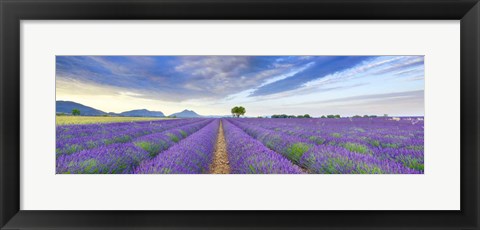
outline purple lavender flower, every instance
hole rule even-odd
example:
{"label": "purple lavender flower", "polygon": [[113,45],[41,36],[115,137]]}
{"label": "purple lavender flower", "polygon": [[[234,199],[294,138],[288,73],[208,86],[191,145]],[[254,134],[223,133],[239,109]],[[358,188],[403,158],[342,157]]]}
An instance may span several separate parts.
{"label": "purple lavender flower", "polygon": [[227,146],[227,151],[231,169],[231,173],[240,174],[296,174],[303,173],[300,167],[293,164],[288,160],[279,154],[267,148],[262,144],[245,133],[243,131],[226,120],[223,120],[223,124]]}
{"label": "purple lavender flower", "polygon": [[230,119],[230,121],[242,129],[251,136],[262,142],[267,147],[283,155],[293,162],[305,168],[311,173],[423,173],[423,127],[407,122],[390,121],[384,118],[360,119],[355,120],[343,119]]}
{"label": "purple lavender flower", "polygon": [[208,173],[209,167],[212,160],[219,126],[219,120],[216,119],[197,132],[188,137],[152,159],[142,162],[134,171],[134,173],[153,174],[197,174]]}
{"label": "purple lavender flower", "polygon": [[138,165],[142,161],[148,158],[149,153],[130,143],[125,144],[114,144],[107,146],[103,146],[93,149],[83,150],[73,155],[63,155],[58,157],[56,163],[56,170],[57,174],[114,174],[131,173],[134,167]]}
{"label": "purple lavender flower", "polygon": [[[68,129],[60,125],[57,129],[62,131],[57,131],[56,152],[57,155],[68,154],[72,154],[84,149],[90,149],[115,143],[127,143],[138,137],[167,130],[173,128],[193,123],[200,122],[204,119],[180,119],[176,120],[168,120],[171,122],[164,122],[155,121],[147,122],[134,122],[116,123],[87,125],[68,125]],[[77,135],[71,134],[76,132],[78,131]],[[88,130],[90,129],[96,130],[97,131]],[[63,136],[67,134],[67,138]]]}

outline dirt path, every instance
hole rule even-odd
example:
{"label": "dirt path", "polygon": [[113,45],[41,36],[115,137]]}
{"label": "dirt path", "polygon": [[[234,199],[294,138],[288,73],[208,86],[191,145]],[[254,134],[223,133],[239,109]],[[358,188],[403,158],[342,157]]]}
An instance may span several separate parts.
{"label": "dirt path", "polygon": [[218,130],[217,140],[217,144],[216,142],[214,157],[213,162],[210,167],[210,173],[213,174],[228,174],[230,173],[230,169],[227,152],[222,122],[220,120],[219,132]]}

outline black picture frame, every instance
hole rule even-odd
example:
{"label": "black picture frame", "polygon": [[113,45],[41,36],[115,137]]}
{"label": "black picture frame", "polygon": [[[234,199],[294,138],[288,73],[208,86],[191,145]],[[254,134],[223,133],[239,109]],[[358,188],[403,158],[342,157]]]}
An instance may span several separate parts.
{"label": "black picture frame", "polygon": [[[479,229],[479,123],[479,104],[480,6],[477,0],[273,0],[119,0],[115,1],[103,0],[0,0],[1,29],[0,35],[1,69],[0,88],[0,229],[158,229],[359,229]],[[461,211],[455,211],[24,211],[20,210],[20,61],[20,20],[76,20],[90,20],[201,19],[250,19],[279,19],[300,20],[304,19],[357,20],[461,20]]]}

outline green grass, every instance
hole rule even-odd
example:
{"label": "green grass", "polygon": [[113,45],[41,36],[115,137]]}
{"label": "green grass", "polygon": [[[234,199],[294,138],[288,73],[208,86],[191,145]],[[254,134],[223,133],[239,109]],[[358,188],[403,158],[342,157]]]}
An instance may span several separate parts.
{"label": "green grass", "polygon": [[56,125],[61,125],[84,124],[106,123],[125,122],[148,121],[155,120],[170,119],[172,118],[165,118],[143,117],[114,117],[92,116],[56,116]]}

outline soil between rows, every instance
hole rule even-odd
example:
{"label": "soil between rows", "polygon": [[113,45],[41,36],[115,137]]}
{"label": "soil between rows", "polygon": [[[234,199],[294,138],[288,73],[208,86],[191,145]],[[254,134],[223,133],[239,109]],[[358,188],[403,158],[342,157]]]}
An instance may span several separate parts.
{"label": "soil between rows", "polygon": [[222,121],[220,121],[219,129],[218,131],[217,140],[215,148],[214,157],[213,161],[210,167],[210,173],[213,174],[229,174],[230,172],[230,166],[229,164],[227,151],[223,128]]}

